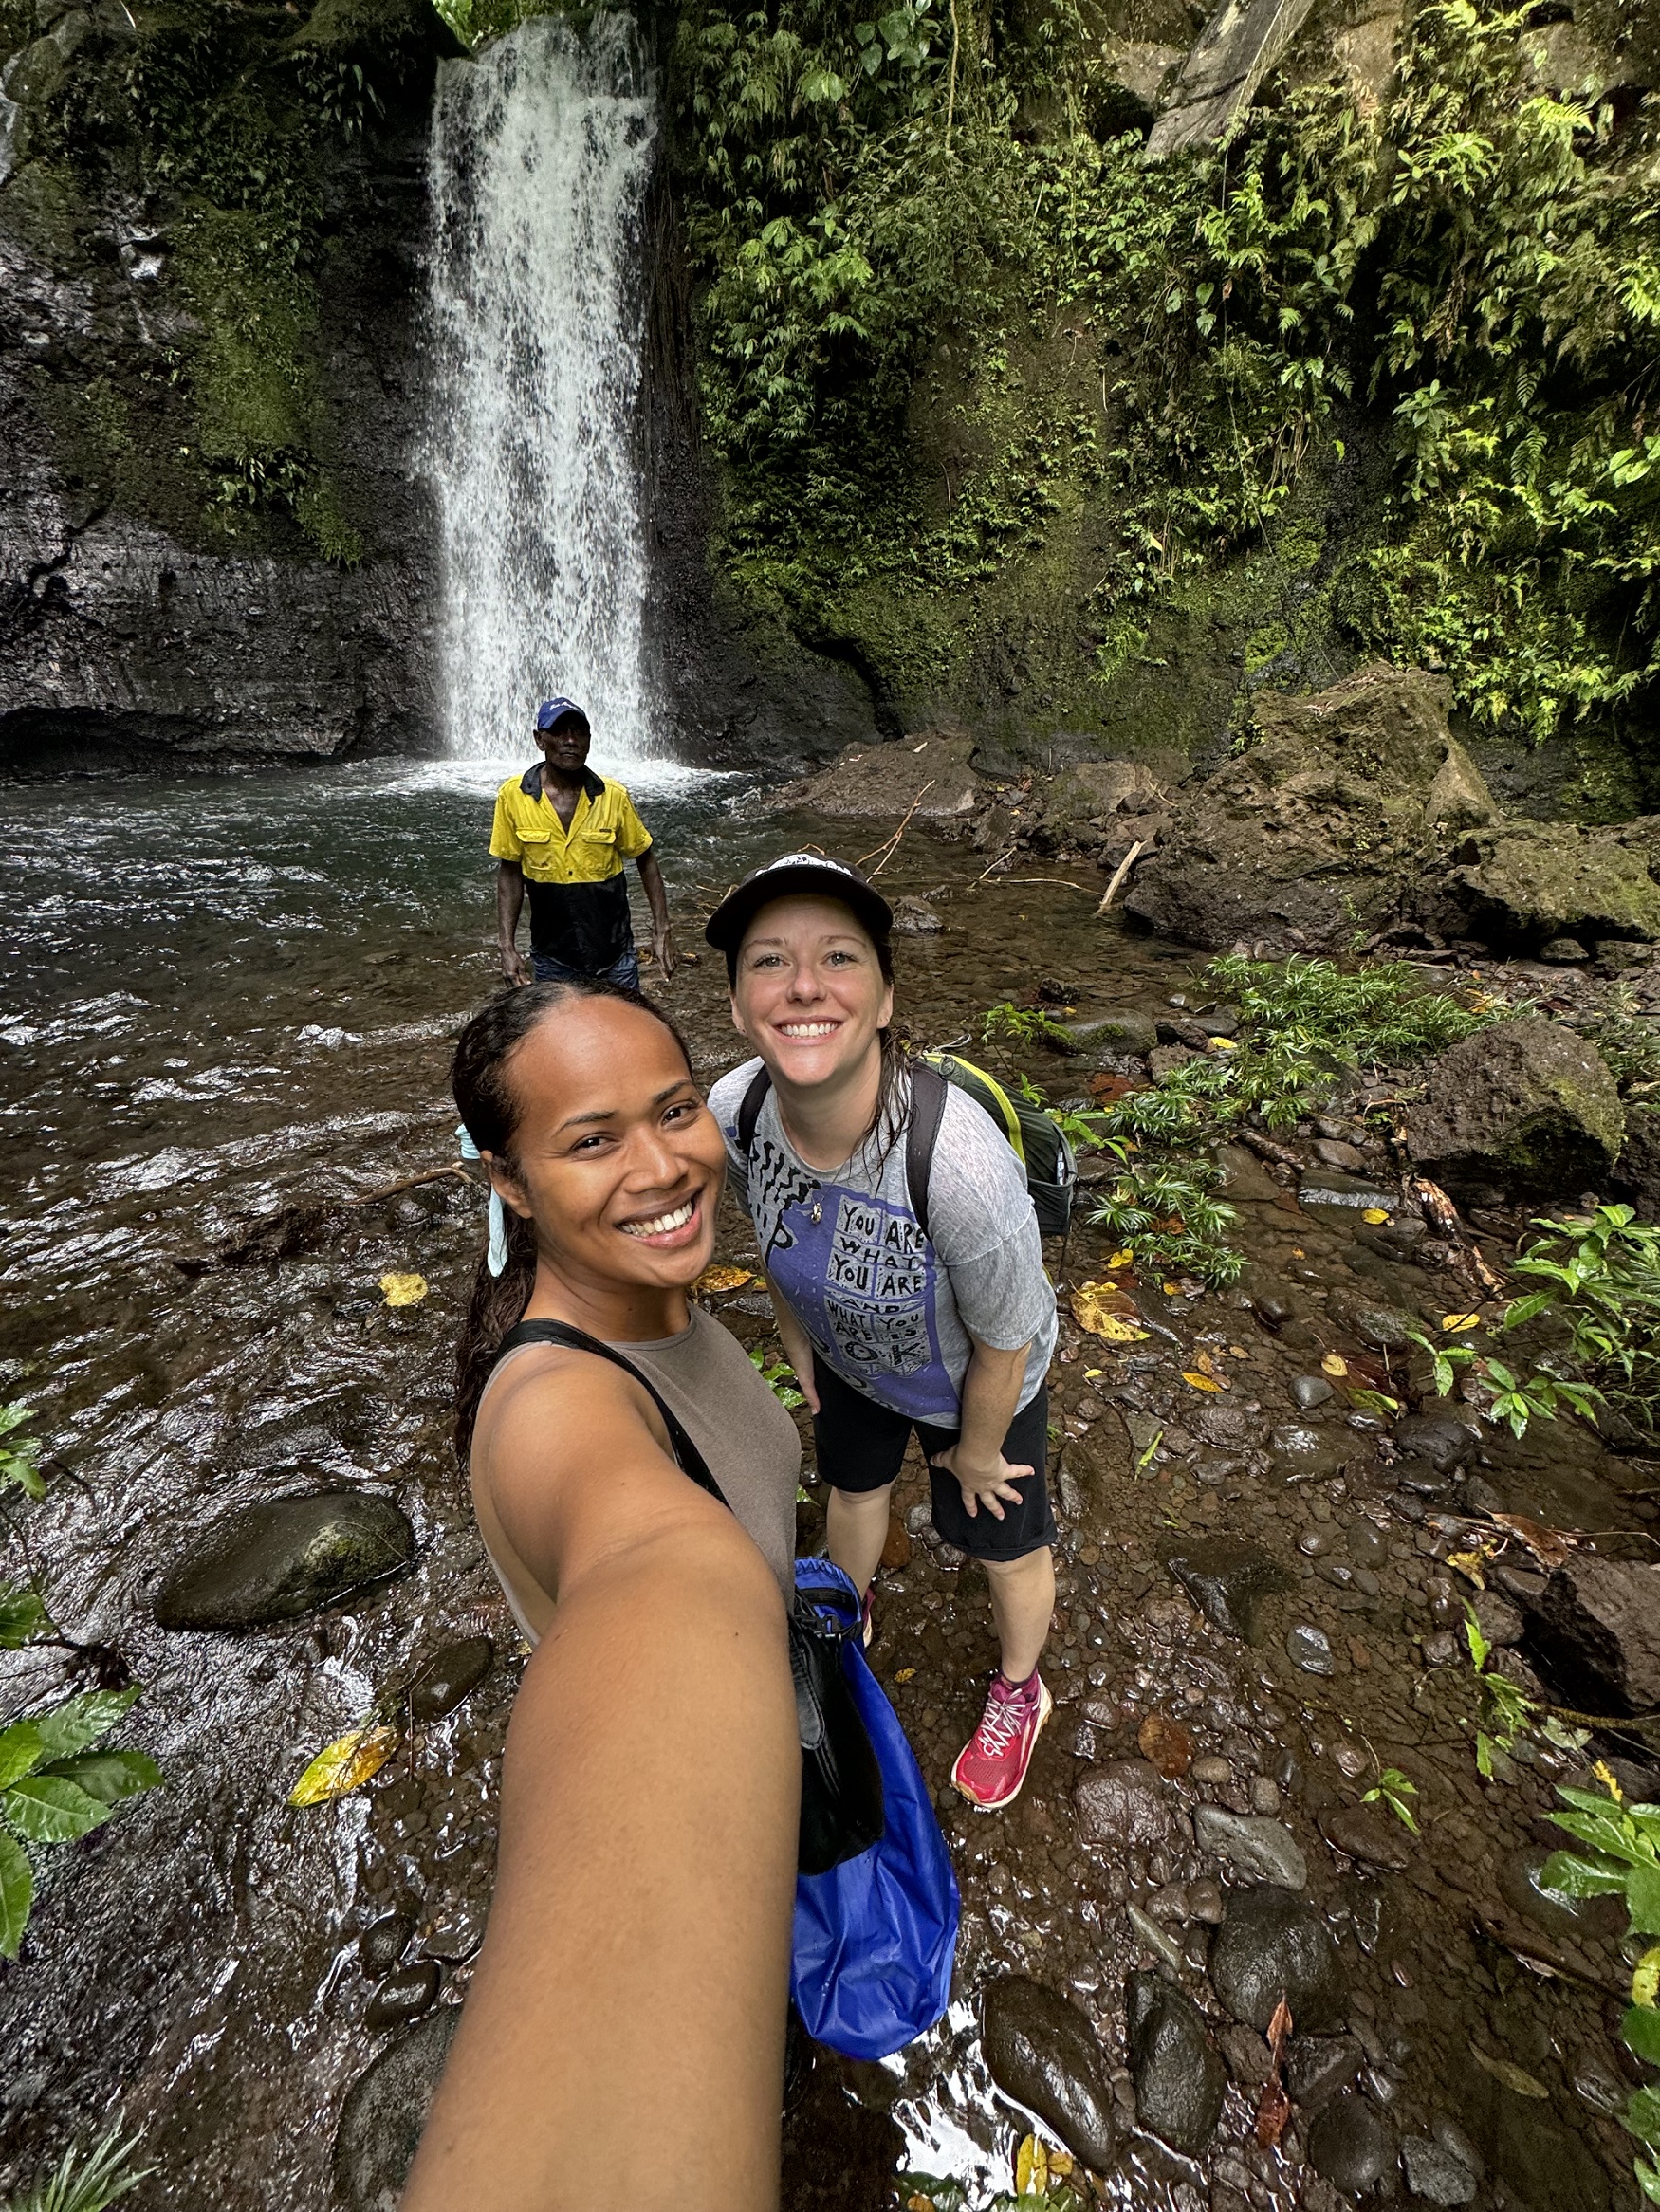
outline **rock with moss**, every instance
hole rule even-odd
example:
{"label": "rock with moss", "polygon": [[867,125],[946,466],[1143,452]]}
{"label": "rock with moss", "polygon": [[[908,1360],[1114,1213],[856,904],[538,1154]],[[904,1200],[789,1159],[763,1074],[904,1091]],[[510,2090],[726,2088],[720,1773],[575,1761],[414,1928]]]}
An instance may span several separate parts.
{"label": "rock with moss", "polygon": [[898,824],[908,817],[943,830],[966,830],[983,803],[987,790],[968,762],[975,741],[967,732],[947,728],[916,733],[899,742],[849,745],[828,769],[781,789],[776,803],[787,809],[805,808],[821,814]]}
{"label": "rock with moss", "polygon": [[1526,1198],[1571,1196],[1605,1185],[1625,1141],[1624,1115],[1613,1076],[1595,1048],[1564,1024],[1525,1018],[1486,1027],[1438,1057],[1427,1070],[1427,1097],[1407,1113],[1407,1145],[1416,1166],[1458,1195],[1491,1189]]}
{"label": "rock with moss", "polygon": [[1607,939],[1660,941],[1660,891],[1651,868],[1660,857],[1660,818],[1646,818],[1615,827],[1585,828],[1573,823],[1521,820],[1491,824],[1472,833],[1459,848],[1447,879],[1450,899],[1466,909],[1468,931],[1486,940],[1536,949],[1554,939],[1569,936],[1584,942]]}
{"label": "rock with moss", "polygon": [[1498,811],[1473,761],[1448,730],[1450,691],[1444,679],[1423,671],[1371,667],[1312,698],[1260,694],[1254,710],[1256,743],[1178,803],[1159,851],[1140,863],[1126,902],[1131,913],[1166,933],[1218,949],[1243,939],[1281,949],[1343,950],[1359,935],[1389,927],[1420,909],[1427,881],[1448,863],[1454,836],[1497,819]]}

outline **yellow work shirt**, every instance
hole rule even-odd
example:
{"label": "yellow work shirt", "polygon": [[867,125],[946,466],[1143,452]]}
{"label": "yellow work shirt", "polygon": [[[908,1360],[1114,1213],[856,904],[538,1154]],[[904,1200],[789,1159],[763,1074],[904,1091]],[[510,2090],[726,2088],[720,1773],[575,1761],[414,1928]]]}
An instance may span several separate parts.
{"label": "yellow work shirt", "polygon": [[539,763],[522,776],[507,779],[498,790],[489,849],[492,857],[520,865],[530,901],[532,950],[586,973],[600,973],[634,949],[623,862],[647,851],[653,841],[623,785],[587,770],[568,830],[542,788],[542,766]]}

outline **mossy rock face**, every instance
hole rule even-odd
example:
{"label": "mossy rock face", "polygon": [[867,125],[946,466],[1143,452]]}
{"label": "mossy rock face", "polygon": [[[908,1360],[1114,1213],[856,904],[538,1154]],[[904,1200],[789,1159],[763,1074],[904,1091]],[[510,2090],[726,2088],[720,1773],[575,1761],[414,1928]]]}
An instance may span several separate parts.
{"label": "mossy rock face", "polygon": [[1448,883],[1468,908],[1475,930],[1490,939],[1538,945],[1563,934],[1589,940],[1611,938],[1660,941],[1660,889],[1650,870],[1660,855],[1660,818],[1650,817],[1615,829],[1582,828],[1568,822],[1512,822],[1476,833],[1460,851]]}
{"label": "mossy rock face", "polygon": [[1625,1119],[1613,1077],[1599,1054],[1574,1031],[1559,1023],[1531,1019],[1496,1024],[1465,1040],[1431,1062],[1427,1075],[1428,1097],[1407,1113],[1407,1143],[1414,1163],[1457,1194],[1494,1189],[1525,1197],[1573,1196],[1606,1183],[1624,1142]]}

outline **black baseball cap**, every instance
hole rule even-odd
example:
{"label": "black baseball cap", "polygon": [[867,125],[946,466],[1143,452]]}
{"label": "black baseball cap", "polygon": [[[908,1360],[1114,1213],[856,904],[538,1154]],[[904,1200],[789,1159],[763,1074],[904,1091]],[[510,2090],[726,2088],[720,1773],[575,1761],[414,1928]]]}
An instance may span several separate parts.
{"label": "black baseball cap", "polygon": [[706,941],[732,960],[752,919],[762,907],[780,897],[807,893],[831,897],[849,907],[876,942],[886,943],[891,931],[894,914],[888,903],[862,874],[851,865],[810,851],[787,854],[750,873],[730,892],[710,915],[705,929]]}

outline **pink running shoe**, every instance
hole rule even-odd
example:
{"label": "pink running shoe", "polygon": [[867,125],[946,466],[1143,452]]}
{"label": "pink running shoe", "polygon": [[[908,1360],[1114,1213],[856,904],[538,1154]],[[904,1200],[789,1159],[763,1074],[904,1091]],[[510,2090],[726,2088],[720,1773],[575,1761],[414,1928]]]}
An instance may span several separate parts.
{"label": "pink running shoe", "polygon": [[981,1722],[952,1767],[951,1781],[977,1810],[989,1812],[1002,1810],[1014,1801],[1024,1785],[1035,1743],[1053,1708],[1052,1697],[1038,1676],[1018,1689],[1000,1673],[994,1674]]}

